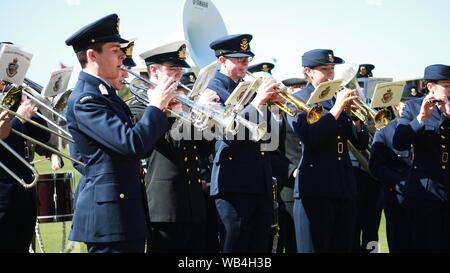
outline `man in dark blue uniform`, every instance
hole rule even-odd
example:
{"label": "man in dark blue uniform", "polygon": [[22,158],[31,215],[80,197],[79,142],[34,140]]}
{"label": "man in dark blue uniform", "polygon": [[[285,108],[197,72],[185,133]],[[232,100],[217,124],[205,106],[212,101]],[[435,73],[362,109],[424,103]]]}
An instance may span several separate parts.
{"label": "man in dark blue uniform", "polygon": [[[281,113],[274,118],[278,123],[280,131],[279,138],[279,144],[278,149],[268,152],[270,153],[273,181],[272,189],[273,209],[273,216],[271,228],[272,232],[269,244],[269,248],[270,252],[282,253],[284,248],[284,239],[285,241],[284,232],[285,232],[284,227],[280,222],[280,216],[283,217],[286,213],[284,205],[280,203],[280,190],[282,186],[286,184],[287,179],[288,163],[287,159],[285,158],[281,149],[284,145],[284,132],[285,128],[284,115],[285,114]],[[272,71],[275,67],[274,63],[264,62],[248,66],[248,72],[252,73],[252,76],[261,78],[272,77]],[[295,241],[295,238],[290,238],[294,241]]]}
{"label": "man in dark blue uniform", "polygon": [[[287,119],[287,115],[283,112],[283,125],[280,131],[280,145],[278,150],[283,158],[278,164],[282,164],[287,167],[283,168],[285,178],[279,186],[280,189],[279,194],[280,199],[279,214],[280,237],[279,238],[278,252],[293,253],[297,253],[297,243],[295,234],[294,215],[294,184],[297,173],[297,167],[300,161],[302,153],[301,143],[299,137],[295,135],[294,131],[288,123]],[[287,87],[287,92],[293,94],[304,88],[307,82],[303,79],[299,78],[290,78],[282,81],[282,84]]]}
{"label": "man in dark blue uniform", "polygon": [[[399,151],[393,147],[393,136],[398,125],[399,117],[395,119],[387,126],[377,131],[374,136],[370,154],[369,166],[371,173],[381,183],[381,188],[380,203],[385,215],[386,221],[386,234],[390,253],[404,253],[411,251],[411,224],[409,219],[410,215],[409,210],[404,207],[405,191],[407,178],[412,165],[411,150]],[[406,101],[424,96],[418,92],[418,86],[409,85],[405,85],[401,101],[396,107],[397,112],[401,115]]]}
{"label": "man in dark blue uniform", "polygon": [[[367,167],[369,159],[367,151],[362,151],[359,156],[350,153],[353,169],[357,183],[356,182],[357,194],[357,213],[355,229],[355,234],[353,248],[353,252],[359,253],[370,252],[372,249],[371,244],[378,243],[378,231],[380,223],[382,211],[379,205],[380,189],[380,185],[371,175]],[[368,78],[373,76],[372,71],[375,67],[373,64],[361,64],[358,71],[357,78]],[[367,124],[371,141],[376,129],[372,125]],[[367,102],[367,99],[360,94],[362,101]]]}
{"label": "man in dark blue uniform", "polygon": [[[37,200],[35,187],[26,189],[7,173],[4,169],[0,168],[0,253],[27,253],[33,238],[37,215]],[[19,132],[27,135],[41,142],[46,142],[51,138],[49,133],[17,117],[11,118],[9,126],[4,124],[5,129],[4,142],[9,146],[21,157],[28,161],[30,154],[27,145],[27,141],[21,137],[13,133],[9,133],[9,127]],[[17,157],[0,145],[1,162],[9,169],[19,177],[23,179],[26,183],[30,183],[33,179],[31,170],[20,161]],[[42,119],[35,115],[36,109],[35,105],[23,95],[23,99],[16,112],[38,123],[46,126],[46,122]],[[3,87],[1,91],[8,91],[8,85],[2,82]],[[8,122],[8,119],[2,114],[4,122]]]}
{"label": "man in dark blue uniform", "polygon": [[176,82],[171,78],[158,83],[159,87],[149,99],[149,104],[139,122],[133,125],[129,109],[117,95],[111,83],[120,76],[120,68],[125,57],[119,44],[128,42],[119,36],[119,17],[114,13],[85,26],[66,40],[66,45],[72,46],[83,69],[74,90],[69,98],[67,112],[68,127],[75,141],[76,148],[86,165],[82,169],[84,176],[78,186],[70,240],[85,242],[89,252],[143,252],[149,228],[146,223],[145,214],[146,206],[142,197],[144,189],[139,177],[139,159],[149,155],[156,142],[169,127],[168,119],[162,110],[175,95]]}
{"label": "man in dark blue uniform", "polygon": [[[331,100],[321,102],[322,106],[330,111],[314,124],[308,124],[305,111],[300,111],[298,116],[288,119],[296,134],[302,142],[302,157],[299,165],[294,192],[295,202],[294,207],[296,231],[297,238],[310,230],[314,252],[351,252],[354,226],[356,214],[356,184],[347,147],[347,140],[351,141],[358,149],[366,149],[368,140],[368,134],[361,122],[351,120],[344,110],[347,107],[351,107],[353,100],[357,98],[354,94],[354,90],[345,89],[337,93],[335,101]],[[295,97],[306,102],[319,84],[334,79],[334,66],[344,62],[341,58],[334,56],[333,50],[325,49],[317,49],[306,52],[302,57],[302,64],[309,84],[302,91],[295,93]],[[296,245],[300,252],[302,246]],[[306,213],[303,213],[302,207]]]}
{"label": "man in dark blue uniform", "polygon": [[[194,139],[194,127],[182,124],[181,126],[172,127],[178,129],[169,131],[160,138],[148,160],[145,182],[147,189],[148,204],[151,224],[150,251],[154,253],[169,252],[205,252],[206,209],[200,172],[199,158],[208,156],[212,151],[212,146],[200,139]],[[186,61],[187,41],[176,41],[147,51],[139,55],[145,60],[151,80],[155,82],[166,77],[172,77],[178,81],[182,78],[184,68],[191,68]],[[136,100],[130,103],[130,110],[138,119],[142,118],[143,103]],[[170,117],[170,123],[180,122],[174,117]],[[182,88],[179,92],[184,95],[187,91]],[[212,97],[212,99],[218,100],[218,96]]]}
{"label": "man in dark blue uniform", "polygon": [[[211,180],[211,196],[215,197],[215,202],[218,213],[220,224],[219,228],[222,252],[267,252],[270,233],[270,227],[272,216],[272,176],[270,155],[260,150],[260,142],[251,141],[248,137],[242,140],[225,138],[216,141]],[[210,44],[210,48],[214,50],[221,70],[216,71],[207,88],[216,92],[219,96],[222,104],[227,100],[231,93],[245,76],[250,58],[254,56],[250,48],[251,34],[237,34],[217,39]],[[253,122],[267,118],[268,114],[262,107],[276,92],[277,83],[274,79],[268,78],[263,81],[256,96],[248,106],[242,110],[241,115],[257,117]]]}
{"label": "man in dark blue uniform", "polygon": [[393,148],[402,151],[409,150],[412,144],[413,150],[413,165],[407,180],[405,205],[411,209],[412,251],[419,252],[448,252],[450,248],[450,221],[449,198],[450,168],[448,160],[450,141],[450,104],[449,100],[450,94],[450,66],[438,64],[425,67],[424,78],[429,93],[423,98],[412,100],[407,103],[403,111],[393,138]]}

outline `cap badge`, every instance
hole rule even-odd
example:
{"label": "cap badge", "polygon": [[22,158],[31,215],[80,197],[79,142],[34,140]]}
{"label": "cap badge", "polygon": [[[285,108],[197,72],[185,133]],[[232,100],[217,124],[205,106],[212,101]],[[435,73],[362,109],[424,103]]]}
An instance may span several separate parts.
{"label": "cap badge", "polygon": [[328,59],[330,62],[334,62],[334,59],[333,54],[328,54]]}
{"label": "cap badge", "polygon": [[413,96],[417,96],[417,92],[415,88],[411,88],[411,95]]}
{"label": "cap badge", "polygon": [[249,49],[248,39],[247,38],[243,38],[241,44],[240,43],[241,50],[246,51]]}
{"label": "cap badge", "polygon": [[270,70],[268,66],[269,65],[264,64],[262,67],[262,71],[265,72],[269,72]]}
{"label": "cap badge", "polygon": [[367,74],[367,70],[365,66],[361,66],[359,72],[360,75],[365,76]]}
{"label": "cap badge", "polygon": [[382,102],[386,104],[387,103],[388,103],[392,100],[393,96],[393,93],[391,89],[388,89],[385,94],[383,94],[382,98]]}
{"label": "cap badge", "polygon": [[129,58],[133,57],[132,56],[133,49],[134,45],[134,41],[132,42],[130,42],[125,51],[125,55]]}
{"label": "cap badge", "polygon": [[194,83],[196,79],[195,80],[195,76],[191,74],[190,76],[189,74],[189,81],[193,83]]}
{"label": "cap badge", "polygon": [[185,60],[186,58],[186,45],[182,45],[179,50],[178,53],[178,58],[181,60]]}
{"label": "cap badge", "polygon": [[17,74],[19,66],[18,63],[18,59],[16,58],[14,58],[12,62],[9,63],[7,68],[6,69],[6,70],[8,77],[13,77]]}

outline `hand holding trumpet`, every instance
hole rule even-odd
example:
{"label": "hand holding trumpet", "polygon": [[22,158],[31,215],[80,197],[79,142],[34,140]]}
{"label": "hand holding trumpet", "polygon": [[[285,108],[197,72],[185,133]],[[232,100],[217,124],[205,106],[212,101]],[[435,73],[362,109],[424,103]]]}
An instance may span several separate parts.
{"label": "hand holding trumpet", "polygon": [[10,119],[8,113],[9,112],[3,111],[0,114],[0,139],[4,139],[5,138],[9,135],[11,128],[10,123]]}
{"label": "hand holding trumpet", "polygon": [[423,99],[423,100],[418,118],[419,122],[423,122],[429,118],[432,114],[435,104],[439,110],[446,116],[450,116],[450,106],[448,97],[444,95],[437,95],[430,93]]}

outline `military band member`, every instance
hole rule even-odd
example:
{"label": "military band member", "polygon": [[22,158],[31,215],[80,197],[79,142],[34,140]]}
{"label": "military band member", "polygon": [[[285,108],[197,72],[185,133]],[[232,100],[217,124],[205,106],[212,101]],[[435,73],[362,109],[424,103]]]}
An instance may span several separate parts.
{"label": "military band member", "polygon": [[[0,253],[27,253],[33,238],[37,215],[37,204],[36,187],[26,189],[13,178],[2,168],[0,168]],[[32,172],[17,157],[0,145],[1,162],[14,173],[21,178],[27,183],[31,183],[32,179]],[[49,133],[23,120],[16,117],[11,117],[9,126],[4,124],[6,133],[11,128],[29,136],[41,142],[47,142],[50,137]],[[21,157],[29,161],[29,152],[27,145],[27,141],[21,137],[13,133],[5,134],[6,138],[2,140],[8,145]],[[23,95],[21,103],[17,110],[17,113],[42,125],[46,126],[46,122],[35,114],[37,109],[30,99]],[[9,122],[4,113],[3,113],[3,122]],[[6,85],[4,91],[9,89]]]}
{"label": "military band member", "polygon": [[[219,229],[221,248],[221,252],[267,252],[272,216],[272,176],[270,155],[260,150],[260,143],[248,139],[240,140],[224,138],[216,141],[211,180],[211,189],[210,194],[214,197],[220,223]],[[219,96],[222,104],[227,100],[231,93],[245,76],[249,61],[254,55],[250,48],[251,34],[237,34],[220,38],[210,43],[210,48],[214,51],[221,69],[216,71],[208,85],[208,89],[216,92]],[[262,119],[268,116],[262,106],[275,95],[278,84],[274,79],[268,78],[263,81],[256,96],[252,101],[241,113],[257,116]]]}
{"label": "military band member", "polygon": [[[350,153],[350,156],[356,180],[357,196],[357,213],[354,238],[353,252],[360,253],[369,252],[373,251],[372,246],[373,242],[378,242],[378,231],[381,219],[382,210],[379,205],[380,191],[381,191],[379,182],[374,179],[369,172],[369,171],[363,168],[363,164],[366,165],[369,160],[365,153],[361,155],[365,158],[366,162],[360,162],[361,158]],[[373,77],[372,70],[376,67],[371,64],[361,64],[358,71],[357,78],[368,78]],[[370,138],[369,141],[372,141],[375,129],[372,125],[368,124]],[[360,99],[365,102],[367,102],[367,98],[363,96],[367,93],[365,91],[364,94],[360,94]]]}
{"label": "military band member", "polygon": [[412,251],[419,252],[448,252],[450,248],[450,237],[449,228],[450,215],[448,194],[450,177],[448,159],[450,143],[450,104],[449,100],[450,94],[450,66],[438,64],[425,67],[424,78],[429,93],[423,98],[408,101],[403,111],[393,138],[393,145],[396,150],[406,151],[413,147],[413,164],[406,183],[406,192],[405,205],[411,209]]}
{"label": "military band member", "polygon": [[[279,150],[284,159],[282,162],[287,162],[286,179],[282,185],[280,185],[280,197],[279,216],[280,234],[278,252],[293,253],[297,253],[297,241],[295,232],[294,215],[294,190],[295,178],[297,174],[297,169],[302,153],[302,149],[300,140],[289,124],[287,119],[287,115],[283,113],[283,125],[280,134],[280,145]],[[307,84],[306,80],[299,78],[290,78],[282,81],[282,84],[287,87],[287,92],[290,94],[300,91]],[[306,238],[310,238],[309,233]]]}
{"label": "military band member", "polygon": [[[352,122],[344,110],[347,107],[351,107],[353,100],[357,98],[353,90],[344,89],[336,94],[336,101],[330,100],[321,103],[324,108],[330,110],[320,120],[310,126],[306,120],[306,113],[302,111],[296,118],[289,118],[292,127],[302,142],[303,152],[297,175],[294,194],[295,202],[301,201],[305,211],[310,224],[310,229],[314,251],[319,252],[350,252],[352,248],[352,242],[356,211],[356,186],[347,147],[347,140],[350,140],[358,149],[365,149],[368,141],[368,135],[362,124],[357,121]],[[304,68],[304,73],[309,83],[305,89],[295,94],[298,99],[306,102],[317,85],[334,78],[334,66],[344,62],[341,58],[334,56],[333,50],[325,49],[317,49],[306,52],[302,57],[302,64]],[[296,213],[296,227],[304,225],[304,217]]]}
{"label": "military band member", "polygon": [[380,198],[381,206],[384,210],[386,221],[386,235],[390,253],[403,253],[411,251],[411,242],[412,238],[411,234],[410,211],[404,207],[404,202],[406,191],[406,183],[412,163],[411,150],[399,151],[393,147],[393,137],[405,104],[408,100],[415,99],[423,96],[419,91],[418,87],[409,84],[405,86],[400,103],[395,107],[400,116],[391,121],[389,125],[377,131],[374,136],[370,154],[369,167],[372,175],[380,182],[382,189]]}
{"label": "military band member", "polygon": [[125,55],[120,48],[120,43],[128,43],[119,36],[119,17],[115,14],[110,14],[82,28],[66,40],[66,45],[72,46],[82,67],[77,84],[68,101],[67,116],[69,130],[75,141],[76,148],[85,164],[83,171],[84,175],[77,188],[78,195],[76,200],[71,233],[69,239],[86,243],[89,252],[143,252],[149,228],[145,218],[147,209],[142,198],[143,188],[139,175],[139,159],[148,156],[157,141],[169,127],[169,122],[163,110],[175,95],[176,84],[171,78],[158,83],[158,87],[149,98],[149,103],[140,121],[133,125],[128,107],[117,95],[111,83],[119,77]]}
{"label": "military band member", "polygon": [[[205,252],[205,247],[206,210],[200,173],[199,158],[208,155],[211,151],[211,145],[200,140],[194,140],[192,134],[187,138],[178,139],[171,136],[173,132],[169,131],[160,138],[153,151],[148,159],[147,172],[145,176],[145,182],[147,189],[148,204],[151,224],[151,235],[149,245],[150,252]],[[179,41],[163,45],[145,52],[140,55],[145,61],[151,80],[155,82],[166,77],[179,81],[183,74],[183,68],[191,68],[186,61],[187,41]],[[130,105],[131,112],[138,117],[142,116],[141,108],[143,103],[134,100]],[[187,130],[193,132],[194,128],[190,126],[181,126],[179,130]],[[170,117],[170,123],[176,122],[176,118]],[[217,96],[212,96],[211,100],[218,100]],[[180,89],[180,94],[187,92]],[[178,131],[181,135],[186,132]]]}

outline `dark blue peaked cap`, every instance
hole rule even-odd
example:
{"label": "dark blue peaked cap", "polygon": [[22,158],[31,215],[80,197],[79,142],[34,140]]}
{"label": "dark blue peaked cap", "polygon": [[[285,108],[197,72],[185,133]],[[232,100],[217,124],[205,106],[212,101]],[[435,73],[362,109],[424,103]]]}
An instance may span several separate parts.
{"label": "dark blue peaked cap", "polygon": [[188,87],[192,87],[194,85],[197,78],[194,72],[187,72],[183,74],[180,80],[180,82]]}
{"label": "dark blue peaked cap", "polygon": [[341,64],[345,63],[344,60],[334,55],[333,51],[329,49],[313,49],[315,50],[308,51],[303,54],[302,59],[302,66],[305,67],[316,67],[321,65],[336,64]]}
{"label": "dark blue peaked cap", "polygon": [[308,82],[305,79],[301,78],[289,78],[282,81],[283,85],[288,87],[302,84],[306,84]]}
{"label": "dark blue peaked cap", "polygon": [[423,97],[424,95],[417,84],[415,83],[410,83],[406,84],[403,90],[402,97],[401,99],[404,100],[408,100],[416,98]]}
{"label": "dark blue peaked cap", "polygon": [[119,24],[120,20],[117,14],[110,14],[82,28],[75,33],[71,36],[65,41],[66,45],[73,47],[75,52],[77,52],[89,49],[93,44],[103,42],[112,42],[127,43],[128,41],[122,38],[119,33]]}
{"label": "dark blue peaked cap", "polygon": [[424,75],[424,79],[427,80],[435,81],[442,80],[450,80],[450,66],[439,64],[434,64],[436,65],[431,65],[425,68]]}
{"label": "dark blue peaked cap", "polygon": [[253,57],[255,53],[251,52],[250,44],[249,44],[252,39],[252,35],[248,34],[238,34],[234,35],[229,35],[218,39],[214,41],[210,44],[210,48],[214,50],[216,57],[222,56],[234,58],[243,57]]}
{"label": "dark blue peaked cap", "polygon": [[271,63],[265,62],[263,63],[259,63],[248,67],[247,69],[250,73],[261,72],[266,72],[271,74],[271,70],[274,69],[275,65]]}
{"label": "dark blue peaked cap", "polygon": [[123,65],[127,66],[128,67],[135,67],[136,65],[136,64],[132,58],[134,43],[134,41],[130,41],[126,46],[121,48],[121,49],[124,53],[126,57],[125,58],[123,61]]}

